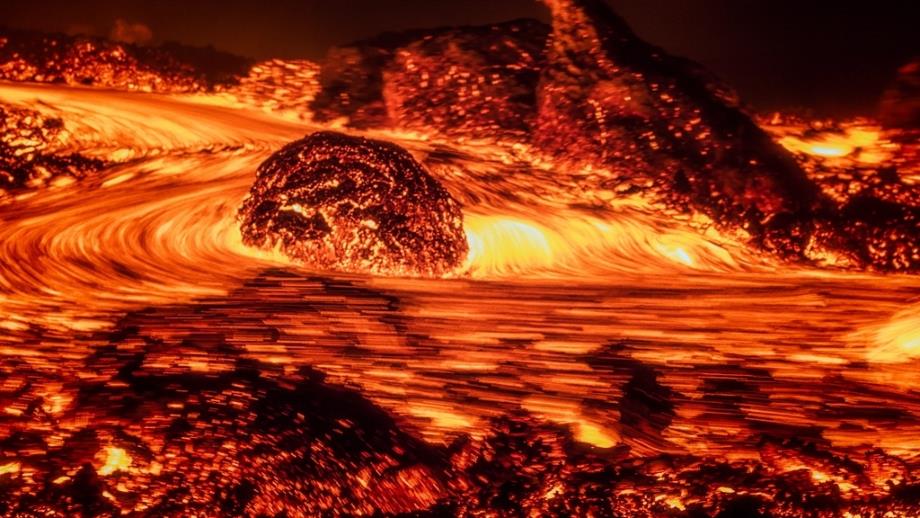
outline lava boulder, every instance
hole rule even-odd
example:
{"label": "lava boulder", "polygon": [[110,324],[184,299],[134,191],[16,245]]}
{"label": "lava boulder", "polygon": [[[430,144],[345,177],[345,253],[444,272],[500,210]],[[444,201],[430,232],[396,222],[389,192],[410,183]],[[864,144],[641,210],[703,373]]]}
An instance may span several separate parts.
{"label": "lava boulder", "polygon": [[391,143],[330,132],[319,132],[287,145],[264,162],[258,169],[256,182],[240,210],[241,227],[244,244],[265,248],[278,247],[291,258],[317,268],[380,274],[421,276],[442,275],[460,266],[468,251],[460,205],[407,151]]}

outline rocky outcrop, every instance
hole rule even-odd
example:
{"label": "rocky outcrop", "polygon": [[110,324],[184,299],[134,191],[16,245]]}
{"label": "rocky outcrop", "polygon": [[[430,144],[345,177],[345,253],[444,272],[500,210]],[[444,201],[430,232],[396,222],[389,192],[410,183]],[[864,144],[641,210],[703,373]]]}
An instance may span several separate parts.
{"label": "rocky outcrop", "polygon": [[603,2],[591,0],[547,0],[553,16],[553,32],[547,52],[547,67],[541,72],[534,143],[558,159],[582,165],[604,166],[629,176],[645,177],[677,205],[685,204],[723,224],[743,227],[759,245],[791,257],[800,253],[805,243],[809,216],[818,204],[818,192],[789,156],[717,87],[684,61],[673,57],[639,39]]}
{"label": "rocky outcrop", "polygon": [[321,90],[313,104],[320,121],[344,118],[355,127],[383,126],[451,137],[506,140],[524,143],[564,168],[593,168],[611,172],[611,177],[639,187],[677,210],[705,214],[718,225],[747,237],[752,245],[784,259],[828,262],[889,271],[912,271],[920,267],[920,250],[917,208],[867,195],[843,207],[828,198],[788,152],[775,142],[740,106],[735,95],[697,65],[644,42],[601,0],[544,0],[552,15],[551,33],[539,22],[518,21],[490,27],[447,29],[391,35],[333,50],[321,73]]}

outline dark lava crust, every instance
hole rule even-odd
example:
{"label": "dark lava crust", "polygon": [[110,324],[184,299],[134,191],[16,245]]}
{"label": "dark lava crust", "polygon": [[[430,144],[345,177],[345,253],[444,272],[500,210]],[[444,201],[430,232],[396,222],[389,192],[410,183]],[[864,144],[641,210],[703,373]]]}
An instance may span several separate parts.
{"label": "dark lava crust", "polygon": [[258,167],[257,179],[240,211],[244,241],[249,246],[272,247],[279,245],[288,256],[316,267],[349,271],[430,276],[441,275],[460,266],[468,249],[459,205],[441,185],[422,168],[407,151],[393,144],[330,132],[319,132],[286,146]]}
{"label": "dark lava crust", "polygon": [[535,20],[517,20],[489,26],[452,28],[385,34],[372,39],[332,49],[323,63],[320,74],[321,90],[311,106],[317,119],[324,122],[345,116],[354,127],[396,126],[453,135],[470,135],[485,139],[497,136],[526,135],[534,116],[535,93],[549,27]]}
{"label": "dark lava crust", "polygon": [[[920,212],[917,208],[866,194],[839,208],[827,197],[786,152],[738,107],[733,99],[694,65],[641,41],[601,0],[544,0],[553,13],[553,30],[538,92],[538,117],[533,136],[534,144],[558,158],[578,164],[599,164],[625,175],[636,175],[654,182],[655,190],[674,205],[705,213],[723,227],[744,229],[754,245],[786,259],[822,259],[828,254],[841,257],[846,264],[885,271],[917,271],[920,267]],[[902,183],[896,174],[890,183]]]}
{"label": "dark lava crust", "polygon": [[42,187],[60,178],[77,180],[101,169],[106,165],[104,161],[74,153],[61,153],[54,149],[60,135],[63,131],[64,125],[61,119],[44,116],[38,112],[11,106],[0,105],[0,198],[6,193],[16,192],[33,187]]}
{"label": "dark lava crust", "polygon": [[199,48],[170,43],[155,47],[116,42],[99,37],[44,33],[25,30],[16,30],[0,27],[0,79],[6,80],[93,86],[120,89],[165,92],[184,92],[209,90],[218,86],[236,84],[252,65],[251,60],[207,48]]}

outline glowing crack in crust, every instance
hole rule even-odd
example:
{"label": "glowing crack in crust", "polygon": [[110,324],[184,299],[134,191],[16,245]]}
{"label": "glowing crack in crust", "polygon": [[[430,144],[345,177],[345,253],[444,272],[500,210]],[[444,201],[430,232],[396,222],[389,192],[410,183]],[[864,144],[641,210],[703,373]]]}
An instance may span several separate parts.
{"label": "glowing crack in crust", "polygon": [[268,248],[278,246],[291,258],[318,268],[382,274],[432,276],[442,275],[460,266],[468,251],[460,206],[441,185],[422,168],[407,151],[393,144],[330,132],[319,132],[286,146],[258,167],[257,179],[240,211],[243,240],[248,245]]}

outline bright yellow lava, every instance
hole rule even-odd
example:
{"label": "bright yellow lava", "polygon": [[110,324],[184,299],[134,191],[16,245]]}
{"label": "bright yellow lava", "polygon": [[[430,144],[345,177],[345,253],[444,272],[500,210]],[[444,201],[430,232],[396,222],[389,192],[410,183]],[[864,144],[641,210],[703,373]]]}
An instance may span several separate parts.
{"label": "bright yellow lava", "polygon": [[21,469],[21,464],[18,462],[9,462],[4,464],[0,464],[0,476],[13,473],[18,473]]}
{"label": "bright yellow lava", "polygon": [[920,358],[920,305],[897,314],[886,324],[878,328],[874,335],[875,345],[867,354],[867,358],[870,362],[879,363],[903,363],[912,361]]}
{"label": "bright yellow lava", "polygon": [[857,121],[838,130],[832,131],[819,131],[812,134],[788,134],[778,139],[779,143],[789,151],[830,159],[836,159],[847,158],[863,164],[880,164],[891,157],[887,148],[892,145],[883,137],[881,128]]}
{"label": "bright yellow lava", "polygon": [[132,465],[132,459],[124,449],[112,446],[110,446],[105,448],[106,457],[105,464],[97,470],[98,475],[107,476],[119,471],[125,471]]}

